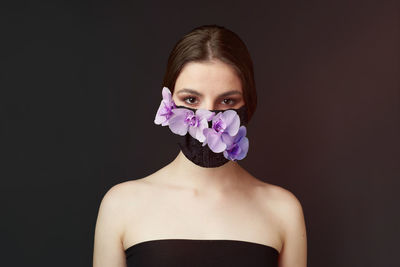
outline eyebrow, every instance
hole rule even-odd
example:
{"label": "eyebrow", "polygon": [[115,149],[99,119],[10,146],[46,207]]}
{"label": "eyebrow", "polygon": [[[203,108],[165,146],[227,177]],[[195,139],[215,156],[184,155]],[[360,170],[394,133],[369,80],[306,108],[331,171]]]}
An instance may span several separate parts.
{"label": "eyebrow", "polygon": [[[204,95],[200,93],[193,89],[183,88],[177,92],[177,94],[184,93],[190,93],[198,96],[202,96]],[[219,95],[218,97],[224,97],[230,95],[236,95],[234,94],[242,95],[242,93],[240,91],[236,90],[232,90],[228,91]]]}

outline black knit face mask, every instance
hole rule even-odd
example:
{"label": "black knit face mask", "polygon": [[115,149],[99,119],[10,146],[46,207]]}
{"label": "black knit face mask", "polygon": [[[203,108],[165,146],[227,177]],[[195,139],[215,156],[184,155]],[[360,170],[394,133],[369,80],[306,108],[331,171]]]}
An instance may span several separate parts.
{"label": "black knit face mask", "polygon": [[156,124],[169,127],[172,132],[178,135],[178,144],[186,158],[199,166],[208,168],[221,166],[225,164],[230,160],[234,161],[243,159],[247,154],[249,142],[246,136],[247,131],[246,127],[248,123],[247,106],[244,105],[237,109],[214,110],[196,109],[184,106],[177,106],[172,99],[171,93],[167,87],[164,87],[162,92],[163,98],[157,112],[154,122]]}

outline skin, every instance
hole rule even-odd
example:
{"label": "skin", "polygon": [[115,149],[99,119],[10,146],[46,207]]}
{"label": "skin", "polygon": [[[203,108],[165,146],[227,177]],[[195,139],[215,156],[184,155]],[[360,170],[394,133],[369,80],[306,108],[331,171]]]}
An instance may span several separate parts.
{"label": "skin", "polygon": [[[279,251],[279,267],[305,267],[307,263],[307,243],[305,222],[302,207],[298,199],[289,191],[281,187],[257,179],[235,162],[230,161],[225,165],[215,168],[204,168],[196,165],[187,159],[181,151],[176,158],[167,165],[149,176],[117,184],[108,190],[101,202],[96,224],[94,243],[93,267],[111,266],[120,267],[126,266],[124,250],[135,244],[145,241],[161,239],[222,239],[247,241],[271,246]],[[176,104],[195,108],[216,109],[239,108],[244,104],[243,93],[240,80],[230,66],[217,60],[204,63],[190,62],[183,68],[175,84],[173,99]],[[183,88],[195,90],[194,93],[180,92]],[[237,92],[220,97],[220,95],[229,91]]]}

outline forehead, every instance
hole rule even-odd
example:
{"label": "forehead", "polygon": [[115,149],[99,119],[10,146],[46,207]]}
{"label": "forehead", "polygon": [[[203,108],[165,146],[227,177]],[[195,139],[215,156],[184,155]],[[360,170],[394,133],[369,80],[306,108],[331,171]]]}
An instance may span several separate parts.
{"label": "forehead", "polygon": [[232,66],[218,60],[212,60],[214,61],[200,62],[190,62],[186,64],[180,73],[176,81],[174,91],[176,91],[185,88],[193,89],[203,94],[210,95],[219,95],[227,91],[236,90],[242,92],[241,82]]}

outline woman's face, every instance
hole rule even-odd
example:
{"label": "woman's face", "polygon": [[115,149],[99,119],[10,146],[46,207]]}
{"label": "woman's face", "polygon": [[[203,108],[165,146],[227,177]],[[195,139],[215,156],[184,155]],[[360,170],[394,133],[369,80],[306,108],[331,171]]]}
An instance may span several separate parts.
{"label": "woman's face", "polygon": [[222,110],[230,108],[236,109],[244,105],[243,93],[240,79],[236,74],[232,67],[218,60],[214,60],[203,63],[195,62],[190,62],[185,65],[178,77],[175,84],[173,96],[172,95],[175,104],[197,109]]}

